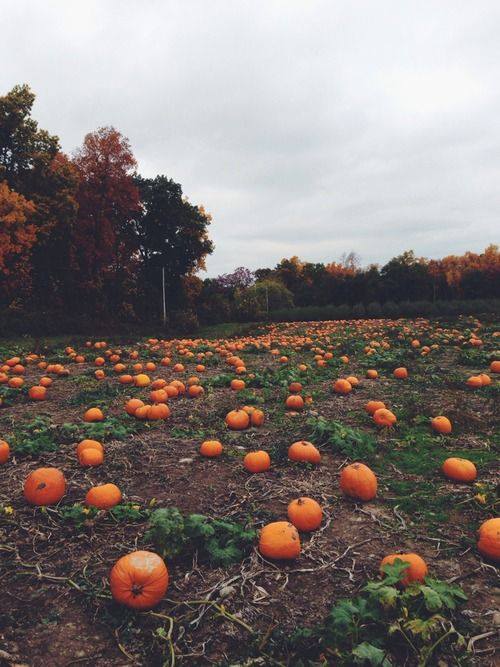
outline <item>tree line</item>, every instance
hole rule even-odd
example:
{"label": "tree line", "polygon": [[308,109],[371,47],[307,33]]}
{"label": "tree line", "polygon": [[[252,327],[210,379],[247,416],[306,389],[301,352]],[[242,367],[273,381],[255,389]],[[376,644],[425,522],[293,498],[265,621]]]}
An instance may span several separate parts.
{"label": "tree line", "polygon": [[295,257],[281,260],[275,267],[251,271],[241,266],[232,273],[204,279],[197,275],[214,246],[207,233],[212,218],[202,205],[192,205],[183,193],[181,185],[164,175],[142,178],[128,140],[113,127],[100,128],[85,137],[81,147],[70,156],[63,154],[58,137],[39,127],[31,115],[35,96],[27,85],[19,85],[0,98],[0,305],[3,313],[0,333],[78,331],[119,322],[156,324],[161,321],[164,292],[169,324],[179,330],[193,331],[199,322],[212,324],[232,320],[247,321],[285,317],[316,307],[316,317],[327,312],[356,316],[399,313],[393,304],[422,303],[430,304],[499,298],[500,254],[497,246],[490,246],[483,251],[429,261],[408,251],[381,266],[362,267],[353,252],[332,263],[310,263]]}

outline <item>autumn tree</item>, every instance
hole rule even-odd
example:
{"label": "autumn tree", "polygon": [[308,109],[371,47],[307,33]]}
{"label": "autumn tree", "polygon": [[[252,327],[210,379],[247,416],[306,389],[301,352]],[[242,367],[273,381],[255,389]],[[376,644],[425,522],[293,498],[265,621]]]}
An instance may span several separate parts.
{"label": "autumn tree", "polygon": [[170,308],[180,307],[179,298],[182,294],[179,285],[180,278],[191,274],[204,267],[204,260],[213,250],[213,244],[208,237],[208,227],[211,221],[211,217],[202,206],[191,204],[183,194],[181,185],[162,175],[152,178],[136,177],[136,183],[140,191],[141,209],[134,222],[135,235],[142,262],[144,280],[147,286],[150,301],[153,294],[153,309],[157,310],[160,303],[162,284],[162,271],[164,271],[166,289]]}
{"label": "autumn tree", "polygon": [[39,128],[37,123],[31,116],[35,95],[27,85],[16,86],[6,95],[0,98],[0,180],[5,179],[11,189],[19,193],[32,202],[34,208],[29,217],[37,241],[33,242],[30,260],[24,263],[24,284],[32,283],[33,302],[38,307],[49,304],[53,306],[58,302],[61,307],[67,298],[63,293],[71,283],[70,248],[71,232],[77,209],[76,195],[77,185],[77,174],[68,159],[61,153],[58,138],[45,130]]}
{"label": "autumn tree", "polygon": [[77,195],[78,213],[73,234],[72,253],[73,264],[78,275],[78,292],[84,303],[95,312],[100,311],[112,315],[131,308],[129,294],[135,290],[132,279],[137,270],[137,243],[133,223],[139,211],[139,192],[133,178],[136,162],[127,139],[112,127],[104,127],[86,135],[82,147],[74,154],[73,163],[78,174],[79,186]]}

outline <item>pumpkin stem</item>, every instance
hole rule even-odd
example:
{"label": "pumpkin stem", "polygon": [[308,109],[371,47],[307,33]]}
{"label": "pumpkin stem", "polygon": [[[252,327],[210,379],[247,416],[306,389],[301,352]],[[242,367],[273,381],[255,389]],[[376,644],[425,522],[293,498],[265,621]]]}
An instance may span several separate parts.
{"label": "pumpkin stem", "polygon": [[40,490],[46,487],[46,483],[44,482],[40,482],[37,487],[37,490]]}
{"label": "pumpkin stem", "polygon": [[137,596],[141,594],[142,592],[142,586],[136,585],[138,584],[133,584],[131,590],[132,594],[135,596]]}

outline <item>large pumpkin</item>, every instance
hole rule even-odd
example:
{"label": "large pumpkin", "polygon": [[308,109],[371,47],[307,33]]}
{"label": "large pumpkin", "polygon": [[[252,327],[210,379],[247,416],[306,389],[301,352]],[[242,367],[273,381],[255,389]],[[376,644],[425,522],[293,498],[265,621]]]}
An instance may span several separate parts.
{"label": "large pumpkin", "polygon": [[108,509],[115,506],[121,502],[122,496],[120,489],[114,484],[110,483],[106,484],[100,485],[91,488],[87,493],[85,501],[87,505],[93,506],[99,509]]}
{"label": "large pumpkin", "polygon": [[477,475],[477,469],[473,462],[463,458],[452,457],[445,460],[442,466],[442,470],[445,476],[453,481],[466,482],[470,482],[476,479]]}
{"label": "large pumpkin", "polygon": [[299,535],[295,526],[286,521],[277,521],[264,526],[261,531],[259,541],[259,551],[264,557],[272,559],[282,559],[284,560],[293,559],[299,556],[301,547]]}
{"label": "large pumpkin", "polygon": [[248,414],[243,410],[234,410],[229,412],[226,416],[225,420],[228,427],[232,430],[243,430],[247,428],[250,424],[250,418]]}
{"label": "large pumpkin", "polygon": [[167,568],[162,558],[155,553],[148,551],[135,551],[117,560],[110,573],[110,588],[114,600],[131,608],[141,610],[149,609],[155,606],[163,597],[168,587],[169,576]]}
{"label": "large pumpkin", "polygon": [[340,486],[344,494],[359,500],[368,501],[374,498],[377,492],[377,478],[371,469],[362,463],[354,463],[345,467],[342,471],[340,479]]}
{"label": "large pumpkin", "polygon": [[381,562],[380,569],[387,564],[391,565],[398,559],[409,564],[409,566],[405,571],[404,576],[401,581],[402,586],[406,586],[414,581],[423,582],[428,572],[428,568],[425,562],[418,554],[412,553],[400,553],[386,556]]}
{"label": "large pumpkin", "polygon": [[25,481],[24,486],[24,495],[27,501],[33,505],[42,506],[50,505],[58,503],[64,495],[66,490],[66,481],[64,475],[59,469],[52,467],[42,467],[31,472]]}
{"label": "large pumpkin", "polygon": [[288,458],[293,461],[306,462],[316,464],[320,463],[321,455],[318,449],[309,441],[297,441],[290,446],[288,450]]}
{"label": "large pumpkin", "polygon": [[321,524],[323,512],[320,505],[315,500],[308,497],[302,497],[290,502],[288,506],[287,512],[289,520],[297,529],[305,532],[309,532],[317,529]]}
{"label": "large pumpkin", "polygon": [[477,545],[479,550],[482,555],[495,561],[500,563],[500,517],[499,517],[486,520],[481,526],[479,530],[479,539]]}

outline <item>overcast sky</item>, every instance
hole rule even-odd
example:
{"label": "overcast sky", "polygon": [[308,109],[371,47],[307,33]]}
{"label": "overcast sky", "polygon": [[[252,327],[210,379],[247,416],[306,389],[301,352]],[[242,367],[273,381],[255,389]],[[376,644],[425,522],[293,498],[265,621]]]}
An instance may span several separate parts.
{"label": "overcast sky", "polygon": [[113,125],[129,138],[143,176],[163,173],[181,183],[192,203],[202,203],[214,215],[210,233],[217,249],[208,261],[209,276],[243,265],[254,268],[275,265],[281,258],[296,254],[308,261],[330,261],[353,249],[364,263],[381,263],[408,248],[427,258],[480,249],[499,239],[500,199],[500,1],[444,0],[280,0],[0,0],[0,95],[17,83],[29,83],[37,96],[34,113],[41,126],[58,135],[66,152],[73,152],[86,133],[103,125]]}

